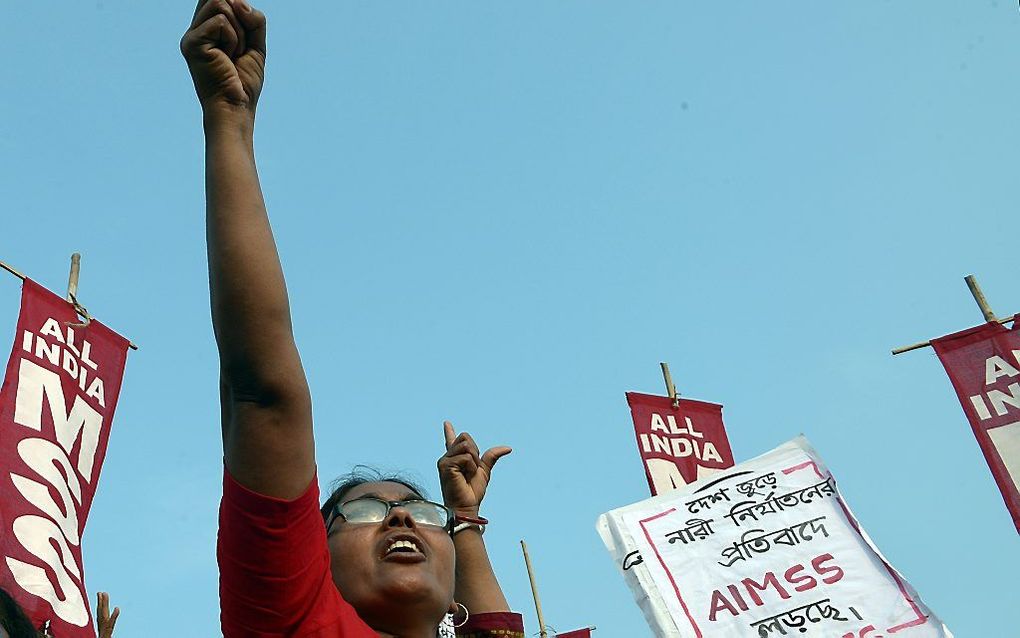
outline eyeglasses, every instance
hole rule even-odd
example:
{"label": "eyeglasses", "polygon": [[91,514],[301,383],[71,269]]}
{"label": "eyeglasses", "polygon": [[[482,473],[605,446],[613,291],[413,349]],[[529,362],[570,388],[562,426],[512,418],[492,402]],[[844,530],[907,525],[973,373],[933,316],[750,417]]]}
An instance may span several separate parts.
{"label": "eyeglasses", "polygon": [[440,504],[424,500],[416,499],[389,501],[373,497],[362,497],[338,504],[334,507],[326,524],[327,532],[336,518],[342,518],[347,524],[375,524],[383,522],[394,507],[402,507],[416,524],[420,525],[443,528],[449,531],[452,527],[455,517],[452,511]]}

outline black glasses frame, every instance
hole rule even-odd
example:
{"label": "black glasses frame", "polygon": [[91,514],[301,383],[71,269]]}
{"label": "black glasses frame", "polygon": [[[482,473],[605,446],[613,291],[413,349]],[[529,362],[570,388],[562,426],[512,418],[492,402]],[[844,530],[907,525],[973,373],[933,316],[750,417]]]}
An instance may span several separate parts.
{"label": "black glasses frame", "polygon": [[[341,517],[346,523],[346,517],[342,511],[342,507],[349,503],[365,500],[369,500],[385,504],[387,508],[380,523],[387,518],[394,507],[401,507],[411,503],[423,503],[435,506],[446,512],[446,524],[440,527],[448,532],[452,532],[457,517],[451,509],[442,504],[418,498],[406,499],[391,501],[371,496],[366,496],[335,504],[326,523],[327,534],[334,521]],[[437,527],[428,523],[420,523],[416,520],[415,522],[425,526]],[[351,523],[355,524],[374,524],[372,523]]]}

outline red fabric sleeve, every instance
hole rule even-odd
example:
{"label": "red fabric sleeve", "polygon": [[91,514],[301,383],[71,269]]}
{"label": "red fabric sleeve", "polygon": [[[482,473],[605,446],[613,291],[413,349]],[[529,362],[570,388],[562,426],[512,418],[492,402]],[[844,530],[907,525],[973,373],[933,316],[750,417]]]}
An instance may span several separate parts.
{"label": "red fabric sleeve", "polygon": [[520,614],[512,612],[491,612],[470,615],[468,620],[463,626],[456,628],[456,636],[464,638],[525,638],[523,620]]}
{"label": "red fabric sleeve", "polygon": [[325,530],[318,506],[318,485],[314,477],[305,493],[290,502],[257,494],[240,485],[225,470],[223,498],[221,502],[217,552],[220,574],[221,624],[224,638],[377,638],[377,634],[362,621],[351,606],[341,598],[333,583]]}

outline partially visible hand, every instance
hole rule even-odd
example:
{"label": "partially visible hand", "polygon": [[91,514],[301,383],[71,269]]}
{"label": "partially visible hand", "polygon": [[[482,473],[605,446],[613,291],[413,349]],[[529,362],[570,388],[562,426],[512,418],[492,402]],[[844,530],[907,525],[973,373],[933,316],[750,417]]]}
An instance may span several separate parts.
{"label": "partially visible hand", "polygon": [[438,466],[444,503],[458,514],[476,518],[491,477],[492,468],[498,460],[512,451],[510,447],[502,446],[492,447],[481,455],[477,445],[469,434],[465,432],[457,435],[451,423],[447,421],[444,425],[446,452],[438,461]]}
{"label": "partially visible hand", "polygon": [[190,27],[181,40],[181,50],[188,64],[200,102],[206,111],[219,106],[244,107],[253,117],[264,79],[266,52],[266,18],[262,13],[254,9],[244,0],[200,0]]}
{"label": "partially visible hand", "polygon": [[99,592],[97,596],[97,609],[96,620],[98,631],[98,638],[112,638],[114,628],[120,612],[119,607],[115,607],[111,615],[109,606],[110,602],[109,594],[105,592]]}

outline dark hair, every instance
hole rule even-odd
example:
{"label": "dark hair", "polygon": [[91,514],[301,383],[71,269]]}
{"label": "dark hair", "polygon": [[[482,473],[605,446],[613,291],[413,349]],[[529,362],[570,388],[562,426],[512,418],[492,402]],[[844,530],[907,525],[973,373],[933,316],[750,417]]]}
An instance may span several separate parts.
{"label": "dark hair", "polygon": [[15,600],[4,590],[0,587],[0,624],[12,638],[36,638],[40,635],[25,613]]}
{"label": "dark hair", "polygon": [[414,481],[400,473],[385,473],[373,467],[362,465],[356,465],[349,474],[340,476],[332,482],[330,495],[325,501],[320,509],[324,523],[328,521],[335,506],[340,503],[344,495],[355,487],[368,483],[381,482],[392,482],[400,484],[406,487],[418,496],[424,499],[428,498],[424,489]]}

